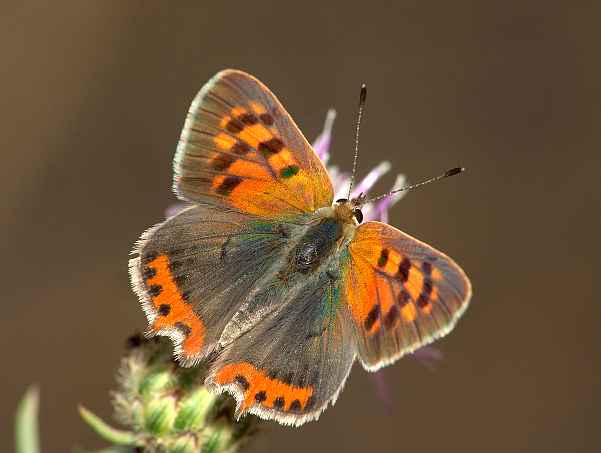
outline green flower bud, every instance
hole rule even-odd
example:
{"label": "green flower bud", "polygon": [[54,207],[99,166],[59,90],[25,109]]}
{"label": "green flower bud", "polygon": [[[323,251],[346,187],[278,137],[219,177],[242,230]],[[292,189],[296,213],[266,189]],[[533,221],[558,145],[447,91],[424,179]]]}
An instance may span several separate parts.
{"label": "green flower bud", "polygon": [[155,395],[163,394],[170,391],[176,383],[174,381],[174,377],[171,370],[164,370],[160,369],[155,372],[151,372],[141,381],[138,389],[137,390],[140,396],[145,399],[157,397]]}
{"label": "green flower bud", "polygon": [[177,415],[176,398],[168,397],[160,398],[152,399],[145,405],[144,416],[144,427],[147,432],[157,435],[162,435],[170,433],[172,430],[175,419]]}
{"label": "green flower bud", "polygon": [[192,435],[183,435],[179,437],[174,443],[171,449],[171,453],[196,453],[200,451],[194,436]]}
{"label": "green flower bud", "polygon": [[82,416],[102,437],[116,445],[126,445],[150,452],[204,453],[234,453],[254,433],[257,419],[253,416],[247,416],[237,423],[233,418],[234,401],[229,397],[212,395],[203,385],[206,368],[202,366],[187,368],[179,367],[171,358],[171,344],[153,339],[148,341],[137,335],[130,340],[132,347],[123,359],[118,372],[118,389],[112,394],[116,418],[128,427],[129,431],[117,430],[109,426],[85,409],[81,409]]}
{"label": "green flower bud", "polygon": [[180,401],[178,415],[175,421],[175,430],[180,431],[199,431],[205,424],[206,418],[215,403],[216,397],[212,395],[203,387],[199,387]]}

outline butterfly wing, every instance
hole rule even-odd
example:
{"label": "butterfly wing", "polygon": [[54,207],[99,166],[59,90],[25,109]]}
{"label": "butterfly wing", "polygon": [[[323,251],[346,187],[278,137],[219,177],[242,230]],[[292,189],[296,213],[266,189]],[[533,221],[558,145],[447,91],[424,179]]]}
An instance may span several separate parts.
{"label": "butterfly wing", "polygon": [[356,235],[349,245],[349,252],[342,263],[344,279],[344,294],[353,316],[358,334],[358,346],[359,356],[365,368],[372,371],[393,362],[402,356],[447,334],[467,307],[471,294],[471,284],[461,268],[446,255],[386,224],[378,222],[368,222],[358,227]]}
{"label": "butterfly wing", "polygon": [[333,196],[332,184],[323,165],[290,116],[269,89],[255,78],[241,71],[225,70],[215,75],[200,91],[191,105],[178,147],[174,165],[174,188],[180,198],[191,201],[202,201],[229,206],[245,212],[268,217],[314,212],[318,208],[331,205]]}
{"label": "butterfly wing", "polygon": [[130,275],[133,286],[140,299],[149,323],[149,333],[167,336],[175,343],[175,354],[181,362],[187,365],[195,364],[214,350],[225,326],[230,320],[259,278],[266,273],[281,255],[281,251],[288,242],[287,238],[296,226],[272,222],[262,218],[208,205],[197,205],[189,208],[149,230],[141,237],[135,251],[138,256],[130,261]]}
{"label": "butterfly wing", "polygon": [[[248,307],[250,313],[262,312],[262,318],[250,328],[240,333],[239,326],[246,323],[233,320],[236,340],[228,343],[211,368],[205,385],[219,393],[226,391],[233,395],[237,402],[236,415],[240,416],[248,412],[255,414],[264,419],[274,419],[281,423],[296,426],[317,418],[330,402],[334,402],[349,373],[356,354],[353,323],[347,306],[340,303],[340,280],[336,280],[324,273],[317,277],[305,280],[303,284],[288,286],[276,278],[253,296],[253,307]],[[273,301],[283,301],[282,306],[275,306]]]}

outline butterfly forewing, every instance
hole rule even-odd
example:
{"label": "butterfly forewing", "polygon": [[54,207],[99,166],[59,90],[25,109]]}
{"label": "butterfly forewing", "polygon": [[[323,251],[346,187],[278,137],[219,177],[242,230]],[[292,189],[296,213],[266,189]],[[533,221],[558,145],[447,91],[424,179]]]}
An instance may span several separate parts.
{"label": "butterfly forewing", "polygon": [[268,217],[284,216],[312,212],[321,207],[330,205],[333,197],[332,185],[326,171],[321,162],[290,116],[267,87],[253,77],[240,71],[226,70],[217,74],[202,88],[192,104],[182,134],[175,160],[174,187],[179,196],[187,200],[218,203],[233,207],[241,211]]}
{"label": "butterfly forewing", "polygon": [[349,253],[343,261],[344,293],[352,312],[357,331],[359,355],[364,366],[370,370],[375,370],[433,341],[449,332],[466,308],[471,295],[470,283],[461,268],[446,255],[386,224],[375,222],[367,222],[359,227],[349,247]]}

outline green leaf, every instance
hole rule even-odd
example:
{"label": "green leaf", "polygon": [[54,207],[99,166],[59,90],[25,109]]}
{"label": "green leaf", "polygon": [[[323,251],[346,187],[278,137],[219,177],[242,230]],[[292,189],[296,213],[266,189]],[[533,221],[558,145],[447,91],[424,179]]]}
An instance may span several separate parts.
{"label": "green leaf", "polygon": [[82,417],[94,431],[104,439],[114,444],[118,445],[135,446],[139,444],[139,442],[135,434],[128,431],[120,430],[114,428],[107,424],[97,416],[82,406],[79,406],[79,412]]}
{"label": "green leaf", "polygon": [[39,390],[37,386],[31,386],[26,392],[18,407],[16,415],[15,437],[16,453],[39,453],[39,434],[38,419],[39,397]]}

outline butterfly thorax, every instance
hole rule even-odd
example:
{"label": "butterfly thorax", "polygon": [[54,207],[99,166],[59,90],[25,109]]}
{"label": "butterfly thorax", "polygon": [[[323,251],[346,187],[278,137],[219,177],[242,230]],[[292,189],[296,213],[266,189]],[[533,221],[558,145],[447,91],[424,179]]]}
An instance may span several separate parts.
{"label": "butterfly thorax", "polygon": [[309,228],[291,251],[288,262],[291,271],[303,274],[307,274],[314,271],[330,257],[343,233],[342,224],[335,219],[331,218],[324,218]]}
{"label": "butterfly thorax", "polygon": [[331,207],[323,208],[317,211],[314,220],[291,250],[288,257],[288,264],[284,274],[290,276],[294,274],[309,274],[323,267],[327,267],[333,256],[350,242],[354,236],[358,221],[354,212],[356,208],[350,201],[338,202]]}

